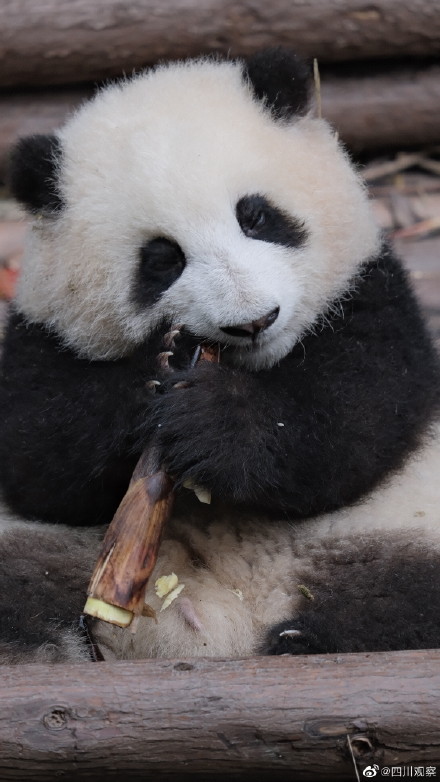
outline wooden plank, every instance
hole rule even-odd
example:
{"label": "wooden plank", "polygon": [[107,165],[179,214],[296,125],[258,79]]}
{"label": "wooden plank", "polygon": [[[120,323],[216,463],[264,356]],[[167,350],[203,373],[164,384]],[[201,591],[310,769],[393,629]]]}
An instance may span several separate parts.
{"label": "wooden plank", "polygon": [[133,662],[51,666],[27,665],[0,669],[0,779],[37,782],[58,778],[92,782],[100,780],[195,780],[240,779],[324,781],[356,779],[353,758],[360,770],[374,762],[381,766],[440,765],[440,650],[426,651],[296,657],[264,657],[241,660],[207,659],[175,660],[159,659]]}
{"label": "wooden plank", "polygon": [[48,0],[33,3],[28,0],[4,0],[0,5],[0,86],[78,82],[111,77],[165,58],[180,58],[208,52],[229,52],[232,56],[249,54],[265,46],[282,45],[292,46],[305,55],[327,61],[339,61],[357,58],[440,55],[440,17],[436,0],[375,0],[374,4],[359,0],[281,0],[187,0],[133,0],[123,3],[118,0]]}

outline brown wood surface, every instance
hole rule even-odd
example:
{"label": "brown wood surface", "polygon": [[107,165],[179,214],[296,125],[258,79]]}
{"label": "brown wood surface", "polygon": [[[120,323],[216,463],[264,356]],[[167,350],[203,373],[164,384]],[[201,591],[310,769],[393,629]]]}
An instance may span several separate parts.
{"label": "brown wood surface", "polygon": [[[440,137],[440,65],[395,70],[391,73],[362,74],[347,70],[347,77],[322,72],[322,115],[329,120],[338,131],[342,140],[354,150],[372,150],[380,148],[402,148],[421,145],[438,144]],[[93,93],[91,88],[27,92],[11,96],[0,94],[0,177],[4,176],[8,151],[17,138],[28,134],[50,132],[63,123],[74,108]]]}
{"label": "brown wood surface", "polygon": [[243,660],[151,660],[134,662],[73,665],[7,667],[0,669],[0,779],[39,782],[55,779],[95,782],[102,780],[207,780],[233,779],[314,781],[356,779],[347,736],[360,771],[372,762],[382,766],[440,765],[440,650],[333,656],[258,658]]}
{"label": "brown wood surface", "polygon": [[331,122],[338,131],[342,140],[354,151],[373,150],[380,148],[402,149],[419,146],[438,145],[440,141],[440,65],[395,67],[388,71],[372,73],[365,69],[360,69],[346,64],[343,77],[324,72],[322,80],[322,115]]}
{"label": "brown wood surface", "polygon": [[2,0],[0,7],[0,86],[77,82],[104,78],[137,68],[161,58],[178,58],[203,52],[228,52],[232,55],[247,54],[267,45],[292,45],[305,55],[325,60],[416,55],[421,56],[440,54],[440,17],[437,0],[375,0],[374,4],[361,0],[208,0],[125,0]]}

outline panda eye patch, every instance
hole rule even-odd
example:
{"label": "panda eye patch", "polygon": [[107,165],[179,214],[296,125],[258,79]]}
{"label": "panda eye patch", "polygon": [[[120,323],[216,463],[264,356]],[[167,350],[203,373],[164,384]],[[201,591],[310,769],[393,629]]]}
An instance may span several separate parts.
{"label": "panda eye patch", "polygon": [[179,245],[175,242],[163,237],[158,237],[147,242],[140,248],[139,259],[134,285],[133,298],[142,307],[149,306],[159,300],[160,296],[178,279],[185,267],[185,256]]}
{"label": "panda eye patch", "polygon": [[183,269],[185,259],[182,251],[178,244],[165,238],[160,237],[150,241],[141,248],[141,263],[158,273],[167,273],[171,270],[176,269]]}
{"label": "panda eye patch", "polygon": [[246,237],[290,247],[298,247],[305,243],[308,234],[303,222],[297,218],[291,216],[271,203],[265,196],[257,194],[241,197],[236,206],[236,219]]}

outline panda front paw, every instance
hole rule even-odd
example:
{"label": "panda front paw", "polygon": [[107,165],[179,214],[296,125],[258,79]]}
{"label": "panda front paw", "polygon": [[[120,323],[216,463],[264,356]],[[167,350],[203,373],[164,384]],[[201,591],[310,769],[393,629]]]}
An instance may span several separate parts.
{"label": "panda front paw", "polygon": [[162,334],[160,348],[156,358],[157,368],[158,375],[162,377],[164,381],[170,378],[170,374],[176,371],[189,370],[194,363],[197,356],[197,349],[199,345],[199,340],[190,333],[180,324],[168,322]]}
{"label": "panda front paw", "polygon": [[214,495],[224,500],[238,502],[258,502],[264,480],[270,485],[273,470],[268,457],[276,446],[276,423],[272,426],[266,406],[259,397],[259,390],[256,379],[249,375],[209,362],[204,362],[188,370],[170,373],[162,382],[162,393],[157,395],[153,415],[155,443],[159,446],[165,466],[179,484],[189,480],[212,491]]}

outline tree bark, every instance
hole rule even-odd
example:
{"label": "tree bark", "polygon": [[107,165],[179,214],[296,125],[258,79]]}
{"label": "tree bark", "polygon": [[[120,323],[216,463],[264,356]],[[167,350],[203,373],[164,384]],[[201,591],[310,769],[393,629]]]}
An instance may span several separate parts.
{"label": "tree bark", "polygon": [[2,0],[0,8],[0,86],[65,83],[107,78],[155,62],[161,58],[177,58],[209,52],[229,52],[231,56],[246,55],[264,46],[279,45],[292,46],[306,56],[326,61],[337,61],[361,58],[403,56],[426,56],[440,54],[440,17],[437,0],[375,0],[374,4],[361,0],[240,0],[130,0],[43,0],[33,3],[28,0]]}
{"label": "tree bark", "polygon": [[[412,147],[438,144],[440,137],[440,65],[433,65],[428,67],[410,68],[372,75],[352,69],[349,76],[339,76],[323,71],[321,92],[323,116],[331,122],[344,142],[355,152],[370,150]],[[5,168],[8,151],[18,137],[35,133],[49,133],[62,124],[75,107],[92,94],[92,87],[66,90],[56,89],[49,91],[25,92],[12,96],[0,95],[0,178],[5,176]]]}
{"label": "tree bark", "polygon": [[355,780],[355,762],[362,777],[362,769],[376,762],[380,766],[440,766],[440,650],[427,651],[299,657],[257,658],[242,660],[150,660],[134,662],[74,665],[6,667],[0,670],[0,776],[3,781],[37,782],[58,777],[77,782],[107,780],[238,780],[307,780]]}

